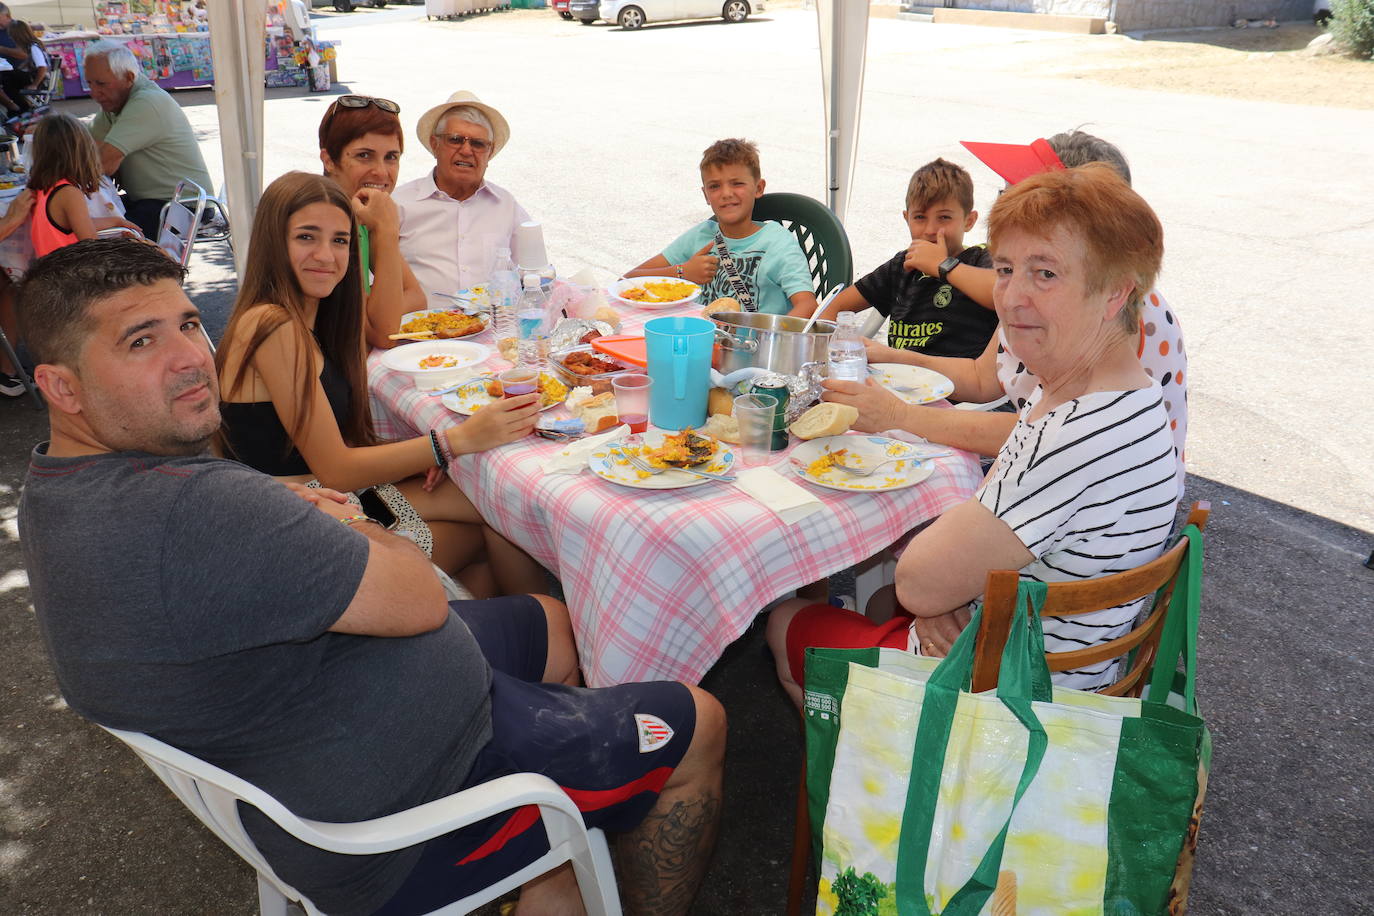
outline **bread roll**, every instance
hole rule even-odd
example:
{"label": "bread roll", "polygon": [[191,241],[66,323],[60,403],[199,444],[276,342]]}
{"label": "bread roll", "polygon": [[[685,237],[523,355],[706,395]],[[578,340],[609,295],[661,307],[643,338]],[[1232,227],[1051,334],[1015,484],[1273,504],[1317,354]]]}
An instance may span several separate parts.
{"label": "bread roll", "polygon": [[799,417],[790,427],[790,431],[799,438],[806,440],[830,436],[840,435],[848,431],[859,415],[858,409],[852,406],[828,402],[823,402],[811,408]]}
{"label": "bread roll", "polygon": [[703,317],[708,317],[717,312],[741,312],[743,309],[738,301],[732,297],[721,297],[708,304],[703,310]]}
{"label": "bread roll", "polygon": [[740,440],[739,422],[737,418],[723,414],[716,414],[709,417],[707,421],[699,430],[700,434],[733,444],[739,444]]}
{"label": "bread roll", "polygon": [[613,392],[607,392],[580,402],[569,410],[583,421],[589,434],[600,432],[617,425],[618,415]]}
{"label": "bread roll", "polygon": [[708,395],[708,415],[718,415],[733,416],[733,397],[727,389],[712,387]]}

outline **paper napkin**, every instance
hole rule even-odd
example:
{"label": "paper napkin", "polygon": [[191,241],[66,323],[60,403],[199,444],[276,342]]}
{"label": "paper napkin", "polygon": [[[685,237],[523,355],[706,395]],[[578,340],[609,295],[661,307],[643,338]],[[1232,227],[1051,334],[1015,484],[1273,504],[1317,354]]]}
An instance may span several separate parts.
{"label": "paper napkin", "polygon": [[809,493],[805,489],[766,466],[760,466],[739,471],[734,485],[778,515],[787,524],[794,524],[824,507],[821,501]]}
{"label": "paper napkin", "polygon": [[630,428],[626,425],[622,425],[605,433],[571,442],[555,453],[540,466],[545,474],[575,474],[586,468],[588,459],[592,453],[605,444],[615,439],[628,436]]}

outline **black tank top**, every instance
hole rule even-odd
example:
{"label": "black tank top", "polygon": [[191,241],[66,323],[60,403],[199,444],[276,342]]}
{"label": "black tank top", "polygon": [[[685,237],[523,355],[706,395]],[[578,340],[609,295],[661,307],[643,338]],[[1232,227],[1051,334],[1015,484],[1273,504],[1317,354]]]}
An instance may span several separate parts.
{"label": "black tank top", "polygon": [[[221,402],[221,411],[229,457],[271,476],[297,476],[311,473],[309,466],[294,446],[282,424],[271,401],[261,402]],[[342,430],[346,422],[351,406],[351,391],[342,371],[328,356],[323,354],[323,364],[319,378],[336,421]]]}

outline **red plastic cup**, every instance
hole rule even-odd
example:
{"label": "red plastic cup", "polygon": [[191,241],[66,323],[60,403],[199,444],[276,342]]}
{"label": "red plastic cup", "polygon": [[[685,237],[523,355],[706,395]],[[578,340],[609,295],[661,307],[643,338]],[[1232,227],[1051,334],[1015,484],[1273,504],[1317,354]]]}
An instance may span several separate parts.
{"label": "red plastic cup", "polygon": [[538,390],[538,373],[533,369],[517,367],[502,372],[497,376],[502,386],[503,397],[510,398],[533,393]]}
{"label": "red plastic cup", "polygon": [[644,433],[648,427],[649,397],[652,381],[647,374],[631,373],[612,377],[612,384],[619,422],[623,424],[628,424],[632,433]]}

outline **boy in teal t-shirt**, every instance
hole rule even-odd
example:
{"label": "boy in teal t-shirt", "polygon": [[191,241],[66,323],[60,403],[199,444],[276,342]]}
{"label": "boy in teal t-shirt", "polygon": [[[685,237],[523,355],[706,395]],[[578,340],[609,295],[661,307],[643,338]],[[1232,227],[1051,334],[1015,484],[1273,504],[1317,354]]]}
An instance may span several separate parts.
{"label": "boy in teal t-shirt", "polygon": [[704,305],[722,297],[739,298],[732,279],[713,249],[718,229],[745,288],[759,312],[809,317],[818,306],[807,261],[794,236],[776,222],[757,223],[752,220],[753,202],[764,193],[765,182],[761,177],[758,150],[754,143],[736,138],[718,141],[706,150],[700,165],[703,193],[714,215],[681,235],[662,252],[626,273],[625,277],[674,276],[704,286],[699,302]]}

